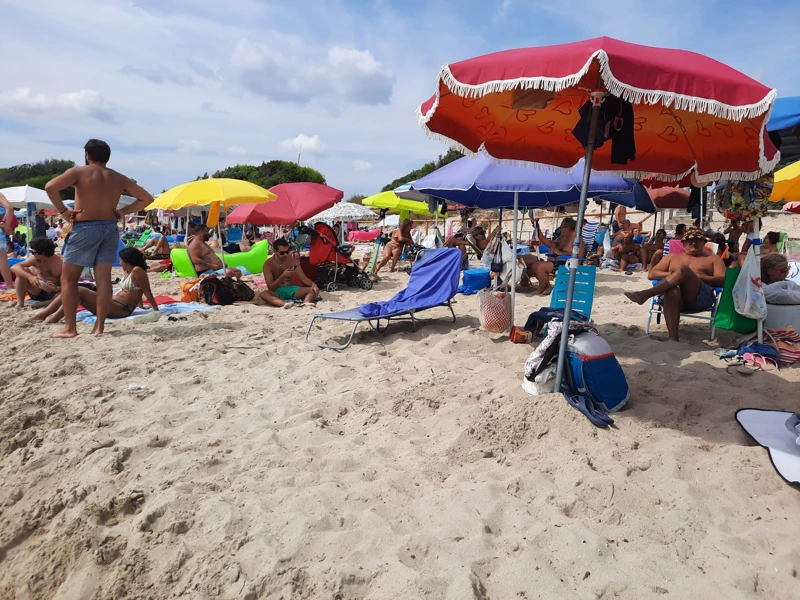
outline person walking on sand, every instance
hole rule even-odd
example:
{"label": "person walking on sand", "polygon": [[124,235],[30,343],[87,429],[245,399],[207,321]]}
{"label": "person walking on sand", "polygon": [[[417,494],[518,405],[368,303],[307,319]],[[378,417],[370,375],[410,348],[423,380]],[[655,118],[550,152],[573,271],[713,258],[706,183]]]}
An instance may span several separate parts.
{"label": "person walking on sand", "polygon": [[[63,331],[52,333],[51,337],[67,338],[77,336],[76,315],[78,300],[78,281],[84,267],[94,267],[97,290],[97,320],[92,332],[97,335],[103,333],[105,320],[109,312],[112,295],[111,268],[116,261],[119,239],[117,222],[123,215],[138,212],[154,201],[152,196],[134,181],[106,166],[112,151],[106,142],[91,138],[84,147],[86,166],[72,168],[48,182],[45,187],[49,199],[60,213],[60,217],[73,225],[64,247],[61,289],[65,326]],[[75,206],[72,210],[65,207],[60,197],[60,192],[72,185],[75,189]],[[122,194],[126,194],[136,198],[135,202],[121,210],[116,208]]]}
{"label": "person walking on sand", "polygon": [[15,286],[12,280],[12,274],[7,253],[7,241],[12,239],[14,231],[12,224],[14,217],[14,210],[10,203],[4,195],[0,192],[0,207],[4,208],[4,213],[0,217],[0,275],[8,290],[14,290]]}

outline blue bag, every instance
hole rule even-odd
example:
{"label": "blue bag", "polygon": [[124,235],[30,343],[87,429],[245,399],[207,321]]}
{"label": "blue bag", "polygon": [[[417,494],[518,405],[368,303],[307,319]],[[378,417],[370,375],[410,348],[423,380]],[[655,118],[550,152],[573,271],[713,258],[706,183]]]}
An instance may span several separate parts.
{"label": "blue bag", "polygon": [[588,398],[603,411],[612,412],[620,410],[630,400],[630,391],[624,373],[609,344],[599,335],[587,331],[576,335],[569,345],[567,359],[569,367],[567,373],[570,380],[568,387],[571,392]]}

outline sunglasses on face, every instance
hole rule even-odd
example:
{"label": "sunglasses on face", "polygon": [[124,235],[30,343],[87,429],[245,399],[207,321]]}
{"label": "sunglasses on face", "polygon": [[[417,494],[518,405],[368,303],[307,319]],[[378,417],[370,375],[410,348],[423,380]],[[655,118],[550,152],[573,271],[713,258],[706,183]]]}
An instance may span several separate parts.
{"label": "sunglasses on face", "polygon": [[285,250],[287,251],[278,251],[277,253],[280,255],[285,255],[289,254],[289,250]]}

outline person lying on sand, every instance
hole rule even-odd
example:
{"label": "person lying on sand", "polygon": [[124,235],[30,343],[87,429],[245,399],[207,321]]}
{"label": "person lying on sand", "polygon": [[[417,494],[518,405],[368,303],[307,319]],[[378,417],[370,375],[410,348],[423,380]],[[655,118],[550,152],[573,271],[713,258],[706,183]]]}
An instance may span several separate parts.
{"label": "person lying on sand", "polygon": [[[274,254],[264,263],[263,273],[267,289],[260,296],[268,305],[285,308],[293,308],[296,299],[301,300],[305,304],[315,305],[315,301],[320,292],[318,286],[305,275],[297,260],[290,252],[288,240],[281,238],[273,243]],[[303,287],[293,285],[292,281],[295,273],[304,285]]]}
{"label": "person lying on sand", "polygon": [[16,276],[17,308],[24,308],[26,293],[30,296],[32,300],[39,302],[45,302],[53,299],[60,291],[60,284],[62,273],[62,257],[55,254],[56,246],[54,242],[44,237],[32,239],[29,246],[29,257],[22,262],[13,266],[11,270]]}
{"label": "person lying on sand", "polygon": [[225,269],[221,260],[207,242],[211,237],[208,227],[204,225],[200,225],[197,229],[193,238],[188,248],[188,253],[197,274],[202,275],[216,274],[240,280],[242,276],[242,271],[235,268],[229,268]]}
{"label": "person lying on sand", "polygon": [[[112,296],[111,303],[108,313],[108,318],[126,318],[138,307],[143,306],[143,298],[147,298],[154,311],[160,310],[152,292],[147,274],[148,265],[142,252],[135,248],[125,248],[119,253],[120,263],[126,276],[119,282],[120,291]],[[64,316],[64,312],[60,296],[58,295],[46,309],[33,316],[30,320],[45,320],[49,323],[57,323]],[[98,303],[98,294],[94,291],[84,287],[79,287],[78,292],[80,305],[96,315]]]}
{"label": "person lying on sand", "polygon": [[715,288],[724,285],[726,268],[721,258],[717,254],[705,255],[704,250],[706,239],[704,232],[696,228],[690,228],[683,237],[683,243],[686,249],[685,253],[676,254],[672,253],[663,258],[656,267],[651,268],[648,278],[652,280],[660,280],[658,284],[642,291],[624,293],[627,298],[641,305],[651,298],[663,294],[663,311],[670,339],[679,341],[678,327],[681,312],[693,313],[707,311],[713,306],[715,299]]}

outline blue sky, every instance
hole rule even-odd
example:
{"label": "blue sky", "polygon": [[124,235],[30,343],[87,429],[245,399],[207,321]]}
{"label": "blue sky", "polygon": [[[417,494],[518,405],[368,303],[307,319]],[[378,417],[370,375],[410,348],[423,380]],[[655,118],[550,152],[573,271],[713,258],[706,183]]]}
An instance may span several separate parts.
{"label": "blue sky", "polygon": [[800,94],[800,81],[793,57],[799,55],[800,2],[771,0],[757,2],[704,0],[572,0],[558,3],[535,0],[433,1],[231,0],[0,0],[0,167],[52,157],[82,161],[82,145],[90,136],[107,140],[112,146],[112,167],[129,174],[154,193],[235,163],[257,164],[275,158],[296,160],[320,170],[330,183],[349,194],[377,192],[383,185],[443,153],[447,148],[426,138],[414,117],[415,107],[433,93],[439,66],[501,49],[561,43],[605,35],[633,42],[693,50],[714,57],[775,88],[781,96]]}

